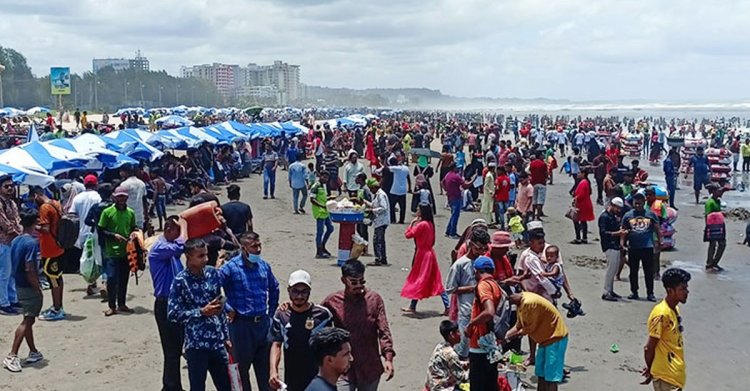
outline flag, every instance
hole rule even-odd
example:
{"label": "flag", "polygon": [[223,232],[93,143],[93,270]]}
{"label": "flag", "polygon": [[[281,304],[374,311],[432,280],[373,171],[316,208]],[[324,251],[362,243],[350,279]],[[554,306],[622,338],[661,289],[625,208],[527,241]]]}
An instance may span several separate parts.
{"label": "flag", "polygon": [[38,141],[39,139],[38,133],[37,133],[35,125],[32,123],[30,127],[26,142]]}

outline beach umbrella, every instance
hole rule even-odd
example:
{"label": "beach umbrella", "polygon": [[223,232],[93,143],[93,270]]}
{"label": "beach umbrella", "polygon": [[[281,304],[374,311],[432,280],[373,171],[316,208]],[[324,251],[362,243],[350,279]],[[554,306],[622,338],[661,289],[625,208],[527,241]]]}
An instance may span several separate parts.
{"label": "beach umbrella", "polygon": [[182,127],[191,126],[195,123],[183,117],[176,115],[169,115],[156,120],[156,124],[161,127]]}
{"label": "beach umbrella", "polygon": [[206,132],[202,129],[191,126],[186,126],[176,129],[172,129],[175,133],[182,136],[186,138],[192,138],[198,140],[198,144],[203,142],[207,142],[211,144],[219,144],[222,140]]}
{"label": "beach umbrella", "polygon": [[292,136],[304,133],[306,133],[310,130],[298,123],[300,122],[295,123],[291,121],[287,121],[280,124],[282,128],[285,132],[286,136]]}
{"label": "beach umbrella", "polygon": [[136,164],[139,162],[132,158],[108,148],[107,144],[101,137],[91,134],[84,134],[73,139],[57,139],[45,142],[45,144],[51,144],[58,147],[79,153],[92,159],[87,165],[87,168],[98,170],[105,168],[116,168],[126,164]]}
{"label": "beach umbrella", "polygon": [[148,143],[149,140],[154,137],[154,133],[148,131],[137,129],[125,129],[111,132],[103,136],[104,137],[115,140],[124,140],[129,141],[130,139],[134,139],[146,143]]}
{"label": "beach umbrella", "polygon": [[153,137],[148,143],[153,146],[158,146],[162,148],[182,150],[197,147],[199,141],[194,137],[188,137],[175,132],[176,129],[165,129],[155,132]]}
{"label": "beach umbrella", "polygon": [[6,107],[1,109],[0,110],[0,117],[14,117],[23,115],[27,114],[22,110],[21,110],[11,107]]}
{"label": "beach umbrella", "polygon": [[430,157],[439,158],[442,156],[439,152],[431,150],[427,148],[412,148],[410,151],[411,154],[418,156],[423,156]]}
{"label": "beach umbrella", "polygon": [[[245,140],[249,139],[249,135],[233,128],[227,121],[222,123],[213,125],[202,128],[210,134],[215,135],[218,137],[223,138],[231,142],[237,139],[241,139]],[[247,126],[241,125],[245,128]]]}
{"label": "beach umbrella", "polygon": [[4,164],[0,164],[0,175],[10,175],[15,183],[35,186],[47,187],[55,181],[55,178],[46,174],[29,170],[12,167]]}
{"label": "beach umbrella", "polygon": [[33,141],[6,150],[0,153],[0,163],[19,169],[30,170],[54,176],[75,169],[83,169],[91,159],[79,153],[48,144],[37,141]]}
{"label": "beach umbrella", "polygon": [[51,112],[48,108],[44,107],[36,106],[26,110],[26,114],[29,115],[34,115],[42,113],[47,113]]}
{"label": "beach umbrella", "polygon": [[107,148],[136,159],[154,161],[163,156],[163,153],[153,146],[147,143],[142,137],[146,137],[146,140],[152,140],[156,136],[149,132],[132,129],[125,129],[125,130],[113,132],[101,137],[101,140],[107,144]]}

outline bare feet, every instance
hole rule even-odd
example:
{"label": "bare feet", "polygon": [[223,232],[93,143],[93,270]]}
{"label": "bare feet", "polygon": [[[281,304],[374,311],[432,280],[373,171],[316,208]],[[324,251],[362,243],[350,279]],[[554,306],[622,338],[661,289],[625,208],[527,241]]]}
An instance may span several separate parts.
{"label": "bare feet", "polygon": [[523,365],[526,367],[533,365],[535,365],[535,361],[531,356],[524,361]]}

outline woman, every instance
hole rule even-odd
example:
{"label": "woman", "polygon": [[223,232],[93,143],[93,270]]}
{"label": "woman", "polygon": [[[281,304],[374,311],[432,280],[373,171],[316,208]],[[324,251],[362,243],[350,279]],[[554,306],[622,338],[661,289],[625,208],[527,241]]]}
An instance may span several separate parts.
{"label": "woman", "polygon": [[415,180],[415,190],[412,197],[411,210],[416,213],[419,203],[421,202],[419,189],[425,189],[429,194],[428,198],[433,211],[433,215],[436,214],[436,207],[431,185],[431,179],[434,175],[434,170],[429,164],[429,159],[425,156],[419,156],[417,160],[417,164],[414,168],[413,173]]}
{"label": "woman", "polygon": [[433,247],[435,243],[435,230],[432,209],[429,204],[420,204],[417,212],[417,216],[410,224],[405,233],[406,239],[414,239],[416,247],[411,269],[402,289],[401,296],[412,300],[410,306],[401,310],[406,313],[415,313],[418,300],[440,295],[445,309],[444,315],[448,314],[449,301],[443,286],[441,274]]}
{"label": "woman", "polygon": [[593,205],[591,199],[591,186],[588,177],[588,169],[584,169],[579,172],[578,177],[578,183],[573,194],[573,206],[578,210],[577,215],[574,221],[574,226],[576,237],[572,244],[584,244],[588,243],[587,238],[588,221],[594,221]]}
{"label": "woman", "polygon": [[370,166],[371,172],[373,167],[378,168],[379,164],[377,156],[375,149],[375,139],[374,130],[370,129],[367,133],[366,138],[366,144],[365,159],[370,162]]}

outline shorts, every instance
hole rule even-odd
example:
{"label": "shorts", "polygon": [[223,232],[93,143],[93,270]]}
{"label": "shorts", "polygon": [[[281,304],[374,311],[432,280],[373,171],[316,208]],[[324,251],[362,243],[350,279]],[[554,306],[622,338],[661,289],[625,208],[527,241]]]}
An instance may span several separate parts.
{"label": "shorts", "polygon": [[658,379],[654,379],[653,382],[653,387],[655,391],[682,391],[682,388],[680,388],[662,380]]}
{"label": "shorts", "polygon": [[33,317],[35,318],[39,316],[43,305],[43,295],[32,288],[24,287],[17,287],[17,296],[22,308],[24,317]]}
{"label": "shorts", "polygon": [[533,186],[533,199],[532,204],[535,205],[544,205],[546,198],[546,185],[541,184],[537,184]]}
{"label": "shorts", "polygon": [[535,361],[535,375],[539,378],[543,378],[546,382],[557,383],[562,382],[563,378],[563,373],[565,353],[567,348],[568,337],[567,336],[560,340],[545,346],[537,346]]}
{"label": "shorts", "polygon": [[63,271],[61,263],[64,254],[60,255],[61,256],[50,258],[43,258],[42,261],[43,262],[42,266],[44,274],[46,275],[52,287],[58,287],[59,283],[62,279]]}
{"label": "shorts", "polygon": [[523,233],[524,232],[515,232],[511,234],[514,241],[523,241],[524,236]]}
{"label": "shorts", "polygon": [[694,177],[693,185],[693,189],[696,191],[701,191],[705,185],[707,185],[710,181],[708,177],[704,177]]}

